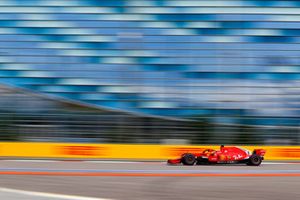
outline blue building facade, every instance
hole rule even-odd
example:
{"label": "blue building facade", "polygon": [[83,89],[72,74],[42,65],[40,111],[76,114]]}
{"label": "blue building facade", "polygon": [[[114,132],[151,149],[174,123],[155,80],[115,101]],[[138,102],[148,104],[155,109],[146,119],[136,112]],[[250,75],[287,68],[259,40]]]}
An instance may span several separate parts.
{"label": "blue building facade", "polygon": [[241,124],[257,126],[288,126],[297,127],[300,123],[300,5],[300,1],[200,0],[62,0],[0,0],[0,82],[5,85],[24,89],[53,98],[62,99],[102,109],[114,110],[148,116],[195,120],[208,117],[213,123],[226,124]]}

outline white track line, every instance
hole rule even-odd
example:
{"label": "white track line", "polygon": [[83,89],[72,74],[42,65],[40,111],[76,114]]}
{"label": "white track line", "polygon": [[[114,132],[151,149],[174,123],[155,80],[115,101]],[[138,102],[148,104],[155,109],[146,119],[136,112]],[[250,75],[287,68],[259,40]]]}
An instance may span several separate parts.
{"label": "white track line", "polygon": [[58,199],[71,200],[113,200],[111,199],[101,198],[85,197],[81,196],[67,195],[57,194],[49,193],[39,192],[29,191],[13,189],[0,187],[0,192],[12,193],[24,195],[31,196],[41,197],[48,198]]}
{"label": "white track line", "polygon": [[18,162],[58,162],[55,160],[0,160],[1,161]]}
{"label": "white track line", "polygon": [[262,165],[282,165],[293,164],[293,163],[279,162],[262,162]]}

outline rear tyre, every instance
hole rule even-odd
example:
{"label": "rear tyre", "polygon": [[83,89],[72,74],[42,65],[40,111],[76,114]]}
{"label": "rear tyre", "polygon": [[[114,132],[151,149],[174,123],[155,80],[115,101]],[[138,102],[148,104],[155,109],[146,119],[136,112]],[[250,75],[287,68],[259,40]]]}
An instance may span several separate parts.
{"label": "rear tyre", "polygon": [[182,163],[185,165],[194,165],[194,164],[196,160],[196,157],[192,154],[189,153],[185,154],[182,158]]}
{"label": "rear tyre", "polygon": [[262,160],[262,159],[259,155],[253,154],[249,159],[248,163],[246,164],[253,166],[259,166],[261,164]]}

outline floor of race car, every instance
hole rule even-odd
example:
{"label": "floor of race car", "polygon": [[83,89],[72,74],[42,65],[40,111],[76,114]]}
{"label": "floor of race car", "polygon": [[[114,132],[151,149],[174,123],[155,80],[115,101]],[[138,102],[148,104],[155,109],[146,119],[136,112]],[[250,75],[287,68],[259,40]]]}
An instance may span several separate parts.
{"label": "floor of race car", "polygon": [[38,161],[18,160],[0,160],[0,199],[10,200],[17,199],[49,200],[56,199],[90,200],[85,197],[91,197],[99,199],[178,199],[206,199],[210,200],[225,199],[281,199],[294,199],[300,196],[300,163],[265,162],[259,167],[240,165],[179,166],[169,166],[164,162],[130,162],[108,161],[52,161],[42,160]]}

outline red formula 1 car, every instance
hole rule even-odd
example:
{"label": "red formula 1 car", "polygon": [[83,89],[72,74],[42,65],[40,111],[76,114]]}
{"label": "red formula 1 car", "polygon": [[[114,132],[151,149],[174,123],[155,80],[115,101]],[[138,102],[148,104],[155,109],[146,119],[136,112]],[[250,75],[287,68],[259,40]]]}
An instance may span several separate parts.
{"label": "red formula 1 car", "polygon": [[252,153],[248,150],[240,147],[225,147],[222,145],[219,150],[209,149],[204,150],[203,152],[195,153],[186,153],[182,154],[180,158],[168,160],[168,164],[176,164],[191,165],[198,164],[196,165],[207,164],[245,164],[255,166],[259,166],[264,158],[266,151],[262,149],[255,149]]}

